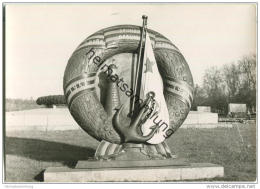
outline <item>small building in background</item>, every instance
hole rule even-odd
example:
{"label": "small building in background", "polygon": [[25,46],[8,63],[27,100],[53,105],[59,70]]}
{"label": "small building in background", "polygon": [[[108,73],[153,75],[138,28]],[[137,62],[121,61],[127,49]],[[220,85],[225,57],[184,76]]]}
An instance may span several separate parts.
{"label": "small building in background", "polygon": [[246,104],[230,103],[228,105],[228,116],[230,117],[239,118],[243,118],[247,117],[247,108]]}
{"label": "small building in background", "polygon": [[211,112],[211,107],[209,106],[197,106],[197,111],[200,112]]}

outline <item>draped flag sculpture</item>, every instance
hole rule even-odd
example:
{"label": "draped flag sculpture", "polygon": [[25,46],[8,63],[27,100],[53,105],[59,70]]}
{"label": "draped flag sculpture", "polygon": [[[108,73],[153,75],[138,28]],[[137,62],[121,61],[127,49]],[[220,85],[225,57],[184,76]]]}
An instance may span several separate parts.
{"label": "draped flag sculpture", "polygon": [[[169,115],[166,103],[163,92],[163,82],[158,69],[156,61],[154,55],[149,35],[147,32],[146,39],[144,55],[144,62],[145,68],[143,72],[142,84],[141,89],[143,89],[142,92],[142,97],[146,96],[151,91],[155,93],[154,99],[155,107],[154,112],[152,112],[150,117],[147,120],[142,126],[142,131],[144,135],[147,135],[150,130],[151,130],[151,126],[155,124],[159,126],[159,129],[157,133],[155,133],[153,137],[149,140],[146,142],[153,144],[157,144],[161,142],[163,142],[166,137],[166,132],[168,128],[169,130]],[[156,124],[155,122],[154,120],[156,120]]]}

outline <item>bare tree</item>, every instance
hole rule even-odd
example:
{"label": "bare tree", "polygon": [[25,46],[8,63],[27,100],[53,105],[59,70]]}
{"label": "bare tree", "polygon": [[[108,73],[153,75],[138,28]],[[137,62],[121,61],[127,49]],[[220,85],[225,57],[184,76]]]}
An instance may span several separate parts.
{"label": "bare tree", "polygon": [[238,66],[234,63],[233,63],[229,65],[228,64],[224,65],[222,69],[223,79],[225,83],[226,92],[227,94],[227,100],[228,102],[232,102],[236,101],[236,97],[239,93],[240,85],[241,85],[240,78],[240,70]]}
{"label": "bare tree", "polygon": [[242,60],[239,61],[239,65],[242,72],[245,76],[247,81],[248,87],[255,91],[256,87],[256,55],[253,55],[249,56],[244,56]]}
{"label": "bare tree", "polygon": [[208,101],[207,99],[207,104],[211,106],[212,110],[219,113],[226,113],[227,109],[227,105],[225,91],[225,84],[223,78],[223,74],[222,76],[221,70],[216,67],[211,67],[205,71],[205,74],[203,80],[203,88],[205,91],[207,95]]}
{"label": "bare tree", "polygon": [[254,112],[256,105],[256,58],[255,54],[250,56],[246,56],[241,59],[237,63],[227,64],[220,68],[215,67],[211,67],[205,71],[202,88],[198,86],[195,88],[193,109],[195,109],[194,106],[201,105],[210,105],[213,111],[221,113],[227,113],[227,106],[229,102],[238,103],[246,103],[249,108]]}
{"label": "bare tree", "polygon": [[196,83],[194,90],[193,97],[193,101],[191,109],[193,110],[197,110],[197,106],[200,106],[207,105],[207,95],[204,89],[197,84]]}
{"label": "bare tree", "polygon": [[241,76],[240,78],[242,83],[242,87],[240,89],[239,99],[245,101],[250,109],[252,110],[250,111],[255,111],[256,107],[256,55],[251,55],[249,56],[245,56],[240,60],[238,62],[239,67],[241,71]]}

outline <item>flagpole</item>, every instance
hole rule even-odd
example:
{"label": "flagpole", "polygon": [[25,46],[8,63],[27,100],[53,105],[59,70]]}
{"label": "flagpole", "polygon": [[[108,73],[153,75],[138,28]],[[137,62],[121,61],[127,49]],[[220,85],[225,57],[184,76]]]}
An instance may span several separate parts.
{"label": "flagpole", "polygon": [[[145,15],[142,16],[143,21],[141,37],[141,42],[139,50],[137,65],[136,75],[134,85],[134,95],[131,103],[130,104],[130,115],[132,116],[134,112],[135,108],[135,103],[137,92],[137,87],[139,78],[139,74],[140,70],[142,67],[143,60],[141,60],[142,56],[143,44],[143,39],[145,39],[145,34],[146,34],[145,32],[147,24],[147,19],[149,18]],[[139,94],[138,97],[140,98]]]}

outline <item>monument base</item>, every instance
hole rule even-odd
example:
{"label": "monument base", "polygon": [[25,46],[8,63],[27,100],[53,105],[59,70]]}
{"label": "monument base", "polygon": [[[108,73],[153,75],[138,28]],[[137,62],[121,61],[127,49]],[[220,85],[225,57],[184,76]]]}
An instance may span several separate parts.
{"label": "monument base", "polygon": [[[189,164],[185,163],[176,163],[176,160],[167,160],[169,161],[161,160],[149,160],[141,166],[140,162],[130,162],[132,167],[126,166],[128,162],[122,163],[119,162],[117,168],[114,163],[111,168],[108,166],[110,162],[103,162],[97,161],[97,165],[93,162],[89,164],[87,162],[89,161],[80,161],[76,167],[76,168],[59,167],[55,167],[47,168],[44,174],[44,182],[156,182],[175,181],[188,180],[207,179],[224,176],[224,168],[218,165],[209,163],[193,163]],[[106,167],[99,167],[102,163]],[[89,168],[80,168],[85,166]]]}

